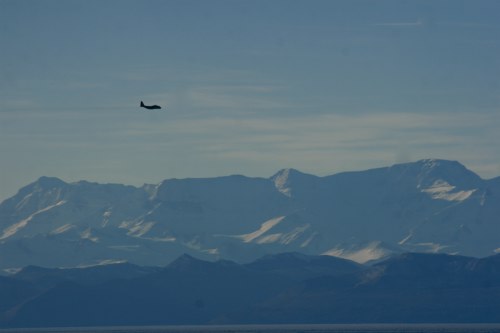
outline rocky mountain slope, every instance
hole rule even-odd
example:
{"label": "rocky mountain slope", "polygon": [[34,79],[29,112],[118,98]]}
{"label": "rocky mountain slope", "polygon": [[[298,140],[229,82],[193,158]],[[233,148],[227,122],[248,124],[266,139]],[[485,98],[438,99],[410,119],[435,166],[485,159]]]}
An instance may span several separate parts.
{"label": "rocky mountain slope", "polygon": [[391,255],[408,251],[458,254],[480,257],[491,255],[500,250],[500,178],[484,180],[457,162],[442,160],[421,160],[421,161],[362,171],[341,173],[323,177],[305,174],[293,169],[282,170],[270,178],[251,178],[238,175],[203,179],[168,179],[159,184],[136,187],[114,184],[100,184],[83,181],[70,184],[56,178],[43,177],[23,188],[16,195],[0,203],[0,269],[14,269],[29,265],[52,267],[67,267],[125,261],[144,266],[165,265],[185,253],[209,260],[224,259],[247,262],[267,254],[286,252],[299,252],[312,255],[323,254],[351,259],[361,263],[385,258]]}

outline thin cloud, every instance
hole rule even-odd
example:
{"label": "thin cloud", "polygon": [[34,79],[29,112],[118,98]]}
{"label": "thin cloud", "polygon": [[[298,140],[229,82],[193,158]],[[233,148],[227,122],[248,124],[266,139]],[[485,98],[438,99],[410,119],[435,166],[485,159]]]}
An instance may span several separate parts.
{"label": "thin cloud", "polygon": [[421,20],[416,20],[418,21],[400,22],[392,22],[378,23],[374,24],[374,26],[385,27],[418,27],[423,25],[423,21]]}
{"label": "thin cloud", "polygon": [[188,93],[188,97],[193,106],[199,108],[220,108],[231,109],[232,111],[244,109],[268,109],[285,108],[293,106],[289,102],[283,101],[271,96],[270,94],[282,88],[280,86],[260,85],[252,85],[224,86],[216,85],[214,86],[204,86],[192,88]]}
{"label": "thin cloud", "polygon": [[[111,140],[114,144],[126,146],[130,149],[140,149],[146,141],[153,153],[157,149],[175,156],[178,151],[190,151],[193,159],[201,161],[216,160],[229,162],[233,165],[239,165],[243,171],[249,165],[264,165],[269,169],[290,166],[321,174],[332,172],[343,168],[339,161],[349,160],[360,168],[391,164],[395,160],[400,160],[402,155],[414,158],[440,157],[459,160],[467,165],[482,156],[495,155],[496,148],[486,143],[500,140],[500,135],[497,130],[500,124],[496,119],[485,116],[477,116],[465,113],[431,114],[368,113],[360,115],[337,115],[333,114],[284,118],[276,116],[228,117],[178,118],[173,121],[143,122],[114,133],[122,139]],[[492,161],[480,170],[495,170],[498,162]],[[484,134],[480,137],[467,134],[479,130]]]}

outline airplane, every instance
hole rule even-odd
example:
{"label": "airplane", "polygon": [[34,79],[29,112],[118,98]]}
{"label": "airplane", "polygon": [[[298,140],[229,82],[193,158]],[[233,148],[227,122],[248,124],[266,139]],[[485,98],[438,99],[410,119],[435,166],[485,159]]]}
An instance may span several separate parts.
{"label": "airplane", "polygon": [[160,109],[162,108],[158,105],[153,105],[149,106],[144,104],[143,101],[141,101],[140,106],[141,107],[152,110],[156,109]]}

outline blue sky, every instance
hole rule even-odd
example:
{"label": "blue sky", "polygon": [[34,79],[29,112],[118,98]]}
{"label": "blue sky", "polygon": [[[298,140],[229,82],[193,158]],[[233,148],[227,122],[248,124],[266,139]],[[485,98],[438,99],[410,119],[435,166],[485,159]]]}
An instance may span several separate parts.
{"label": "blue sky", "polygon": [[[281,168],[290,167],[318,175],[383,166],[426,158],[456,159],[485,178],[500,176],[500,1],[403,1],[346,1],[258,1],[117,1],[48,1],[0,0],[0,200],[14,194],[21,187],[43,175],[58,177],[66,181],[82,180],[131,184],[156,183],[166,178],[207,177],[235,174],[269,177]],[[140,101],[167,107],[160,112],[147,111],[138,107]]]}

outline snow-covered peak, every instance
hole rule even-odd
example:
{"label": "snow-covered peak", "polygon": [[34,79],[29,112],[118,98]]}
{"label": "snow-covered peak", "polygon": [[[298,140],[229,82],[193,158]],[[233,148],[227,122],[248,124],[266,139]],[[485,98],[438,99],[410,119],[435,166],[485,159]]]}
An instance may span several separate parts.
{"label": "snow-covered peak", "polygon": [[34,182],[20,189],[18,193],[15,197],[20,196],[24,197],[32,193],[37,192],[43,192],[66,187],[68,184],[58,178],[54,177],[50,177],[42,176]]}
{"label": "snow-covered peak", "polygon": [[[283,169],[270,178],[249,177],[234,175],[225,177],[173,179],[139,188],[117,184],[100,184],[82,181],[68,184],[56,178],[43,177],[0,205],[0,253],[8,253],[6,261],[0,262],[0,269],[32,264],[55,266],[67,266],[104,260],[121,260],[150,265],[163,265],[185,252],[204,259],[228,259],[245,262],[267,253],[292,252],[333,255],[362,262],[380,259],[391,253],[406,250],[459,253],[471,255],[486,255],[499,248],[498,237],[500,226],[495,222],[500,213],[500,178],[485,181],[456,161],[429,159],[415,162],[362,171],[336,174],[326,177],[305,174],[294,169]],[[79,254],[72,257],[65,256],[72,251]],[[26,245],[26,249],[17,245],[20,240]]]}
{"label": "snow-covered peak", "polygon": [[[70,185],[59,179],[54,177],[40,177],[38,180],[20,189],[16,195],[0,203],[0,211],[9,211],[8,216],[23,219],[40,210],[64,200],[64,195]],[[4,218],[4,222],[9,219]]]}
{"label": "snow-covered peak", "polygon": [[440,174],[452,172],[455,173],[470,173],[470,171],[465,168],[462,164],[457,161],[437,159],[424,159],[416,162],[415,163],[419,169],[423,172]]}
{"label": "snow-covered peak", "polygon": [[447,184],[457,190],[472,190],[477,188],[483,180],[476,174],[457,161],[453,161],[440,159],[424,159],[416,162],[399,164],[393,165],[387,169],[392,177],[399,183],[407,182],[421,191],[432,187],[436,187],[436,184]]}
{"label": "snow-covered peak", "polygon": [[312,179],[317,177],[312,175],[303,173],[295,169],[291,168],[287,168],[279,171],[270,178],[273,182],[275,186],[280,192],[289,197],[293,196],[292,195],[292,190],[293,186],[298,185],[300,186],[301,183],[306,182]]}
{"label": "snow-covered peak", "polygon": [[421,192],[426,193],[434,199],[450,201],[463,201],[469,198],[481,186],[482,180],[478,175],[469,170],[463,165],[456,161],[440,160],[434,159],[420,160],[416,163],[421,167],[417,179],[417,187]]}
{"label": "snow-covered peak", "polygon": [[158,187],[161,185],[159,184],[144,184],[141,188],[142,190],[146,192],[149,198],[152,198],[156,196],[158,189]]}
{"label": "snow-covered peak", "polygon": [[36,184],[40,187],[46,189],[60,187],[66,186],[68,184],[67,183],[56,177],[52,177],[42,176],[33,184]]}

